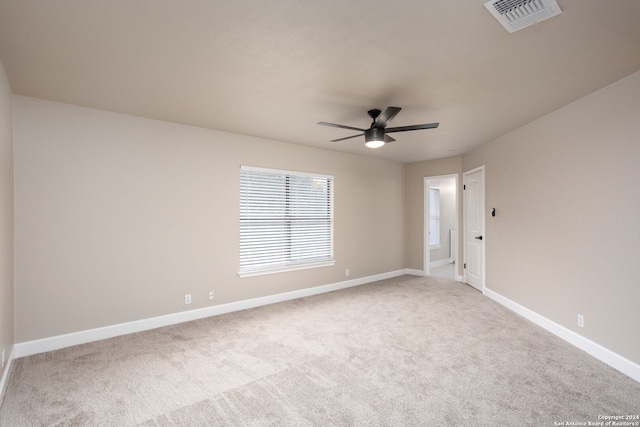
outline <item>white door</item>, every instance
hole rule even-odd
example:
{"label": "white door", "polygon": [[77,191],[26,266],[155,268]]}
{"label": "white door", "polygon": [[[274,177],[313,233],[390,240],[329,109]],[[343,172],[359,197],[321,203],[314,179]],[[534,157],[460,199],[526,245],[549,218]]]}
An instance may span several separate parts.
{"label": "white door", "polygon": [[464,200],[464,248],[465,266],[464,270],[466,283],[482,291],[484,287],[484,225],[484,168],[480,168],[471,171],[464,174],[463,186]]}

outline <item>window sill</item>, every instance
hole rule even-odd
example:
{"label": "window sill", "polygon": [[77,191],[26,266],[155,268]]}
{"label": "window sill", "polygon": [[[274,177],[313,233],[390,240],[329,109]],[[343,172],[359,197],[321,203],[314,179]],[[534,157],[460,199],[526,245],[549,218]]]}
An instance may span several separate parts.
{"label": "window sill", "polygon": [[326,267],[335,265],[335,260],[328,261],[304,263],[279,267],[259,269],[247,271],[238,272],[238,277],[243,278],[264,275],[278,273],[315,268]]}
{"label": "window sill", "polygon": [[442,246],[439,244],[437,245],[432,245],[428,246],[430,247],[430,250],[435,250],[440,248]]}

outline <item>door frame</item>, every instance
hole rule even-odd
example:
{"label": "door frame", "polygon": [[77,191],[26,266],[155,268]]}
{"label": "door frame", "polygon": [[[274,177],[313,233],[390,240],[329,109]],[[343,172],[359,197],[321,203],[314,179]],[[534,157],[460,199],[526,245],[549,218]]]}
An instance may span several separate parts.
{"label": "door frame", "polygon": [[423,276],[430,276],[430,256],[429,233],[429,195],[430,181],[453,178],[455,181],[455,216],[456,228],[458,231],[458,241],[457,250],[454,255],[456,268],[455,275],[455,280],[458,280],[462,277],[458,275],[457,266],[459,265],[460,241],[460,212],[459,208],[460,204],[460,191],[459,178],[460,174],[448,174],[444,175],[428,176],[423,177],[423,199],[424,203],[423,220]]}
{"label": "door frame", "polygon": [[[483,238],[483,243],[481,246],[482,254],[481,269],[482,267],[481,282],[481,291],[484,295],[486,280],[486,243],[487,239],[486,234],[486,217],[485,212],[486,202],[485,198],[486,192],[486,177],[485,164],[476,168],[470,170],[463,173],[463,191],[467,180],[467,176],[477,172],[482,172],[482,184],[480,201],[481,219],[481,234]],[[467,246],[466,223],[464,222],[464,218],[466,218],[466,205],[464,202],[465,197],[463,196],[463,255],[464,263],[467,263]],[[467,283],[467,269],[463,267],[463,277],[464,283]]]}

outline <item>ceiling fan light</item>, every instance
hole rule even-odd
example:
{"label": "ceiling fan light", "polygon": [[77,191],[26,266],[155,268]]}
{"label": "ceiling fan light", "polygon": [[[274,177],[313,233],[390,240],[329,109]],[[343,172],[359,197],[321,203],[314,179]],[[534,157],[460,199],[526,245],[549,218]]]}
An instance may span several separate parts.
{"label": "ceiling fan light", "polygon": [[375,128],[371,128],[365,131],[365,145],[369,148],[377,148],[381,147],[385,144],[384,135],[384,129]]}
{"label": "ceiling fan light", "polygon": [[373,140],[365,142],[365,146],[366,146],[369,148],[377,148],[381,147],[386,143],[383,141],[376,140]]}

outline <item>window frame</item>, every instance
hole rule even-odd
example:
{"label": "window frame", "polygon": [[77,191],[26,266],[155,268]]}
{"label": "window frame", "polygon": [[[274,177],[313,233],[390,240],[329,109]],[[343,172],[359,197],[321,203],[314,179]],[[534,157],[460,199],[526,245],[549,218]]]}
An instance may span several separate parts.
{"label": "window frame", "polygon": [[[441,247],[440,230],[441,224],[440,195],[440,188],[429,188],[429,245],[430,249],[437,249]],[[433,202],[432,191],[436,198],[436,203]],[[435,233],[436,242],[432,243],[432,238]],[[437,212],[433,211],[437,210]]]}
{"label": "window frame", "polygon": [[[335,177],[331,175],[265,168],[241,165],[240,170],[240,185],[239,210],[238,217],[239,221],[238,276],[242,278],[298,270],[331,266],[335,265],[334,252],[334,193]],[[329,240],[329,253],[326,259],[322,259],[306,261],[296,261],[291,258],[291,254],[296,250],[292,248],[292,241],[290,235],[287,249],[290,257],[287,261],[269,264],[242,266],[242,222],[249,219],[243,217],[243,203],[248,201],[242,195],[242,173],[253,173],[260,174],[271,174],[275,177],[284,176],[286,181],[285,188],[285,199],[283,209],[285,213],[281,219],[286,223],[285,229],[289,232],[295,219],[290,213],[291,206],[301,199],[293,199],[287,189],[292,177],[318,179],[327,180],[327,202],[329,232],[327,236]]]}

